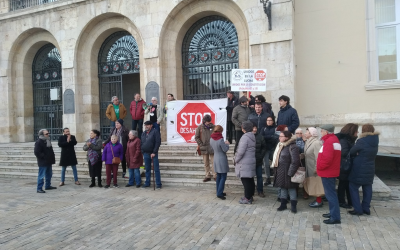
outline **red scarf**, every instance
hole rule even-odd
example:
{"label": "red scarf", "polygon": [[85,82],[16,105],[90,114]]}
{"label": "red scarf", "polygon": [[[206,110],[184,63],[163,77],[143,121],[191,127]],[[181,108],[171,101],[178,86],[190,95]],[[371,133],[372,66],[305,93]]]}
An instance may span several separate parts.
{"label": "red scarf", "polygon": [[215,133],[211,134],[211,138],[217,141],[218,140],[222,138],[223,138],[223,137],[221,132],[213,132]]}

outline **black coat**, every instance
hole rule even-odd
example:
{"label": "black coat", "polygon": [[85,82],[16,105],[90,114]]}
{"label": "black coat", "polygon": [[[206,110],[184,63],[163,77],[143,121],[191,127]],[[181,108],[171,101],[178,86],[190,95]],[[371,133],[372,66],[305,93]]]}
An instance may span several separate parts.
{"label": "black coat", "polygon": [[263,160],[267,150],[265,141],[263,137],[260,133],[256,133],[258,134],[255,134],[256,142],[256,149],[255,153],[256,161],[256,167],[264,165],[263,164]]}
{"label": "black coat", "polygon": [[77,160],[74,147],[77,143],[75,136],[71,135],[71,139],[70,142],[67,142],[67,137],[66,135],[62,135],[61,137],[60,135],[58,142],[58,146],[61,147],[61,153],[60,162],[59,166],[72,166],[77,165]]}
{"label": "black coat", "polygon": [[274,167],[274,187],[287,188],[285,189],[293,188],[297,188],[300,184],[291,182],[291,178],[296,172],[301,164],[300,163],[300,158],[299,149],[295,144],[296,139],[294,137],[288,141],[284,143],[284,147],[281,151],[278,162],[278,167]]}
{"label": "black coat", "polygon": [[295,130],[298,128],[300,123],[298,115],[296,109],[292,108],[291,105],[288,105],[283,108],[280,108],[280,110],[278,114],[277,123],[275,123],[279,126],[280,125],[287,125],[289,131],[293,134],[295,134]]}
{"label": "black coat", "polygon": [[144,153],[151,154],[157,154],[160,146],[161,144],[161,139],[160,134],[153,126],[151,130],[148,134],[145,130],[142,134],[141,137],[141,150],[144,155]]}
{"label": "black coat", "polygon": [[227,121],[231,121],[232,117],[233,108],[237,106],[239,104],[238,99],[237,97],[233,95],[232,99],[230,99],[228,98],[226,110],[227,110]]}
{"label": "black coat", "polygon": [[47,142],[41,139],[39,139],[35,142],[34,153],[37,159],[38,166],[41,167],[51,167],[53,163],[54,165],[55,163],[55,155],[52,147],[47,147]]}
{"label": "black coat", "polygon": [[356,137],[351,137],[351,136],[347,134],[337,133],[336,135],[338,138],[341,145],[341,165],[340,174],[338,178],[340,180],[348,180],[349,171],[347,171],[347,172],[342,169],[343,163],[346,159],[347,155],[349,154],[350,150],[354,145]]}
{"label": "black coat", "polygon": [[268,151],[273,150],[275,150],[277,143],[278,145],[279,139],[279,135],[276,134],[275,129],[276,131],[276,126],[274,125],[272,126],[267,126],[262,128],[261,130],[261,134],[264,138],[266,143],[267,149]]}
{"label": "black coat", "polygon": [[[126,127],[122,126],[121,128],[122,130],[120,134],[120,137],[122,137],[122,142],[120,141],[121,145],[122,144],[124,152],[124,156],[125,155],[127,147],[127,143],[129,139],[129,131]],[[111,137],[116,129],[116,127],[114,127],[111,131],[109,136],[108,139],[102,144],[104,145],[110,142],[111,141]]]}
{"label": "black coat", "polygon": [[351,156],[354,157],[352,167],[348,179],[349,181],[358,185],[368,185],[373,184],[375,173],[375,159],[378,152],[379,137],[379,133],[362,133],[356,143],[350,151]]}

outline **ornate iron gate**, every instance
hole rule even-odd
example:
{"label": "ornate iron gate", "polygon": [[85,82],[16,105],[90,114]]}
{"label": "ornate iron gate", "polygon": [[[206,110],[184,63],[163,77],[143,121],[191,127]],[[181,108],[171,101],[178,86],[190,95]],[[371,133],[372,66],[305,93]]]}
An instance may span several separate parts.
{"label": "ornate iron gate", "polygon": [[111,102],[112,96],[118,96],[120,101],[123,102],[122,74],[140,73],[139,55],[139,51],[137,43],[133,36],[129,33],[124,31],[120,32],[117,32],[108,37],[104,42],[99,53],[98,65],[100,92],[100,123],[102,138],[107,139],[110,132],[111,124],[105,114],[108,106]]}
{"label": "ornate iron gate", "polygon": [[[61,58],[58,49],[52,44],[47,44],[38,51],[34,59],[32,68],[33,90],[34,120],[34,137],[36,141],[38,137],[38,131],[41,129],[46,129],[50,132],[51,140],[58,140],[58,138],[62,133],[63,124],[62,117],[63,113],[62,98]],[[58,89],[60,94],[59,100],[51,100],[50,95],[50,89]]]}
{"label": "ornate iron gate", "polygon": [[224,98],[226,97],[226,93],[230,88],[231,83],[230,78],[231,70],[238,68],[238,58],[239,54],[238,47],[238,41],[236,29],[230,21],[222,17],[216,16],[210,16],[202,19],[195,23],[189,30],[184,38],[182,50],[184,97],[185,100],[198,100]]}

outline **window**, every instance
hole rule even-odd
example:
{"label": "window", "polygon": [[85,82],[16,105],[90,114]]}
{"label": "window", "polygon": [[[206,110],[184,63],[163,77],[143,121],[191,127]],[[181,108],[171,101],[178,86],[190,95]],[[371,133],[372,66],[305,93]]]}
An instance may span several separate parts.
{"label": "window", "polygon": [[400,59],[397,52],[400,50],[400,0],[375,0],[375,19],[377,52],[378,76],[378,81],[393,81],[400,80]]}

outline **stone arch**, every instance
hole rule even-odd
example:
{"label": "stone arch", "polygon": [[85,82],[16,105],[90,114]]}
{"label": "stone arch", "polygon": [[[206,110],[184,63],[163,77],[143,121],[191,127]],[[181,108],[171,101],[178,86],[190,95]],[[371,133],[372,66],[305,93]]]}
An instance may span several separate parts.
{"label": "stone arch", "polygon": [[212,0],[198,1],[192,0],[190,1],[183,1],[179,4],[169,13],[168,17],[164,23],[160,37],[160,45],[161,85],[163,96],[168,92],[176,93],[178,98],[182,98],[183,94],[182,59],[181,53],[182,45],[185,34],[195,22],[207,16],[218,15],[229,19],[236,27],[239,43],[239,68],[249,68],[249,32],[247,22],[243,12],[237,4],[230,0]]}
{"label": "stone arch", "polygon": [[14,42],[9,54],[8,69],[7,75],[9,80],[9,102],[9,120],[10,142],[22,142],[33,141],[34,123],[32,73],[32,66],[34,58],[39,49],[46,44],[51,43],[61,52],[60,47],[56,39],[49,31],[39,28],[33,28],[21,33]]}
{"label": "stone arch", "polygon": [[92,129],[100,129],[99,85],[98,72],[98,54],[103,43],[110,35],[118,31],[127,31],[134,37],[139,47],[140,75],[140,83],[142,95],[143,94],[146,81],[144,71],[145,65],[145,61],[143,57],[143,41],[139,30],[129,18],[117,13],[106,13],[92,19],[83,29],[77,40],[75,51],[76,66],[74,68],[74,73],[76,85],[76,124],[80,125],[76,127],[76,131],[77,138],[83,139],[87,137],[87,133]]}

